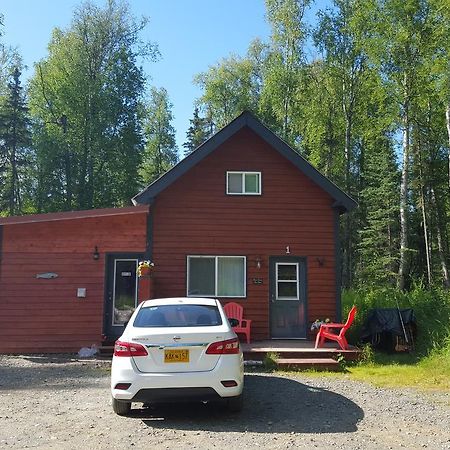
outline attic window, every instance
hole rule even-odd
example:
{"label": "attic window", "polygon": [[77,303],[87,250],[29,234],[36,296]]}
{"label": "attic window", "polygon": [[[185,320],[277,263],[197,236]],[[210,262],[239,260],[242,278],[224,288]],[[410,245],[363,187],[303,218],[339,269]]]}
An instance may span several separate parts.
{"label": "attic window", "polygon": [[261,195],[261,172],[251,172],[231,171],[227,171],[227,180],[226,193],[229,195]]}

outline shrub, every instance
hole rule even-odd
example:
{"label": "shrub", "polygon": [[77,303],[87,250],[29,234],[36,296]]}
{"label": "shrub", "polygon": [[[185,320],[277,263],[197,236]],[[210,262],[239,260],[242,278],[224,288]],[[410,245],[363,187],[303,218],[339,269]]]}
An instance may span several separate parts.
{"label": "shrub", "polygon": [[450,356],[450,292],[438,287],[426,288],[418,282],[409,292],[403,292],[391,287],[374,288],[370,289],[362,288],[344,291],[342,297],[344,318],[354,303],[358,307],[358,312],[353,326],[348,330],[347,335],[350,342],[358,343],[362,325],[370,308],[397,308],[397,301],[400,308],[413,308],[416,316],[418,332],[416,346],[418,353],[425,355],[434,350],[440,352],[447,352]]}
{"label": "shrub", "polygon": [[277,361],[279,358],[279,354],[275,352],[268,352],[265,356],[263,362],[265,369],[271,371],[276,370],[277,366]]}

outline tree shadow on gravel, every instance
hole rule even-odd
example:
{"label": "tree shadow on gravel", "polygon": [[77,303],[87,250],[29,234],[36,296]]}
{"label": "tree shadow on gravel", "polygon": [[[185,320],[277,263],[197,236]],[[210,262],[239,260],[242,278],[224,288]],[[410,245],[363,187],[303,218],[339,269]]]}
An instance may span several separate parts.
{"label": "tree shadow on gravel", "polygon": [[274,376],[246,375],[244,394],[245,392],[244,408],[241,413],[230,413],[226,408],[213,404],[201,404],[188,403],[157,405],[150,408],[133,409],[128,417],[141,419],[148,427],[191,431],[202,430],[214,432],[299,433],[341,433],[357,431],[357,424],[364,416],[363,410],[357,405],[346,397],[324,389],[306,385],[294,380]]}
{"label": "tree shadow on gravel", "polygon": [[14,364],[9,365],[7,364],[0,365],[0,391],[5,390],[50,389],[66,389],[69,387],[89,387],[98,386],[100,381],[109,374],[109,366],[105,366],[102,362],[98,362],[94,360],[81,362],[74,358],[69,356],[47,356],[43,357],[37,356],[29,356],[21,358],[28,363],[33,363],[28,365]]}

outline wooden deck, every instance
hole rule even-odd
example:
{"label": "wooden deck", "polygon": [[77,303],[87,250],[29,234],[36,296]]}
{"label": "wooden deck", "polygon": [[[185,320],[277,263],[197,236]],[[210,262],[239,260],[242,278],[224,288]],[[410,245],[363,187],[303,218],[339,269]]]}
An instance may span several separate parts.
{"label": "wooden deck", "polygon": [[275,359],[279,367],[300,369],[303,368],[309,368],[331,370],[339,370],[340,366],[337,360],[339,356],[343,356],[346,361],[350,361],[358,359],[360,352],[358,348],[352,346],[347,350],[342,350],[334,343],[326,343],[324,347],[314,349],[314,341],[302,340],[267,340],[248,344],[244,343],[241,344],[244,355],[244,360],[249,364],[253,361],[263,361],[267,354],[277,354]]}

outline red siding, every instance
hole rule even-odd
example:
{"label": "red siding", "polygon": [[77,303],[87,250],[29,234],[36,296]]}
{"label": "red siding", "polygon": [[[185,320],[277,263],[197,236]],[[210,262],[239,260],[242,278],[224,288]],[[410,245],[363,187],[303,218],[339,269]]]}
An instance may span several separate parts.
{"label": "red siding", "polygon": [[[0,331],[1,353],[22,352],[78,351],[81,346],[88,346],[101,341],[103,323],[105,260],[105,252],[144,252],[146,243],[146,222],[147,214],[145,210],[140,214],[79,218],[69,220],[3,225],[3,246],[0,270]],[[58,279],[36,279],[36,273],[53,272],[58,273]],[[87,288],[87,297],[79,300],[76,294],[79,287]],[[101,258],[95,262],[92,255],[97,245]]]}
{"label": "red siding", "polygon": [[[336,313],[335,258],[332,198],[281,155],[249,129],[245,127],[160,194],[150,209],[154,216],[153,257],[156,265],[155,276],[155,288],[157,297],[186,296],[186,256],[198,254],[225,255],[247,255],[247,299],[236,300],[244,306],[245,317],[254,321],[252,325],[252,339],[269,338],[269,256],[285,256],[286,245],[290,247],[290,256],[307,256],[308,292],[308,319],[311,323],[318,317],[334,317]],[[226,196],[225,191],[227,170],[262,171],[262,196]],[[263,285],[255,285],[250,282],[255,277],[263,277]],[[254,260],[258,255],[264,260],[259,271]],[[319,265],[317,258],[324,258],[324,266]]]}

